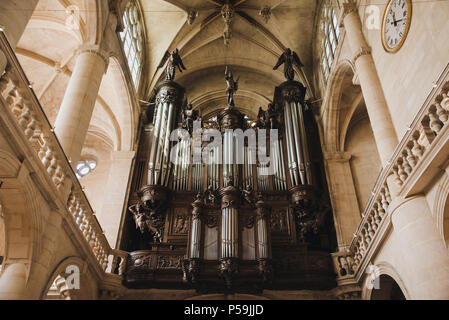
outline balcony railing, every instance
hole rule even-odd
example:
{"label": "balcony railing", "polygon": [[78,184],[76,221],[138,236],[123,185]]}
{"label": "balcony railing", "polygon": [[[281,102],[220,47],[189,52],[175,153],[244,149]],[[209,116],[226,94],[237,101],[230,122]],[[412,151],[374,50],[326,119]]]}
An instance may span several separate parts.
{"label": "balcony railing", "polygon": [[32,156],[42,164],[41,168],[53,184],[55,194],[66,207],[68,213],[72,216],[71,220],[87,243],[102,270],[105,271],[108,265],[109,256],[113,253],[76,176],[38,100],[27,78],[4,33],[0,31],[0,54],[3,53],[6,58],[6,66],[5,71],[0,78],[0,99],[3,99],[2,104],[8,106],[10,119],[16,122],[18,130],[22,132],[29,144]]}
{"label": "balcony railing", "polygon": [[424,191],[425,186],[434,178],[436,173],[431,169],[446,161],[445,150],[449,150],[447,144],[449,133],[448,125],[449,115],[449,64],[448,64],[410,127],[398,146],[389,163],[381,172],[373,189],[372,194],[362,215],[362,219],[355,233],[350,248],[353,258],[347,261],[354,264],[348,268],[355,271],[355,277],[358,281],[361,277],[373,254],[390,226],[391,217],[388,209],[392,199],[387,183],[387,178],[393,174],[397,189],[394,193],[401,198]]}

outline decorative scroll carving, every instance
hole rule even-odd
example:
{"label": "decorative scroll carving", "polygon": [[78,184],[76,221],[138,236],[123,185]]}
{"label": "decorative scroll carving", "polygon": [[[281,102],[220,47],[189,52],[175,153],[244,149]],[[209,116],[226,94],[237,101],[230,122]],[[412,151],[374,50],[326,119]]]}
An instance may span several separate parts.
{"label": "decorative scroll carving", "polygon": [[218,226],[219,216],[217,215],[209,215],[205,216],[205,223],[208,228],[216,228]]}
{"label": "decorative scroll carving", "polygon": [[238,275],[239,271],[238,263],[238,259],[234,258],[222,258],[224,259],[220,259],[219,274],[225,281],[226,285],[229,290],[232,289],[233,283],[234,278]]}
{"label": "decorative scroll carving", "polygon": [[127,273],[134,273],[137,271],[142,270],[146,270],[151,269],[153,264],[154,258],[156,256],[141,254],[131,254],[128,259],[127,266]]}
{"label": "decorative scroll carving", "polygon": [[300,82],[294,82],[290,83],[285,83],[279,87],[281,91],[280,90],[282,102],[282,104],[295,102],[296,103],[304,104],[306,89]]}
{"label": "decorative scroll carving", "polygon": [[178,92],[175,87],[167,86],[163,86],[159,91],[159,92],[156,99],[158,104],[171,103],[175,103],[178,97]]}
{"label": "decorative scroll carving", "polygon": [[177,269],[182,270],[183,256],[158,256],[157,269]]}
{"label": "decorative scroll carving", "polygon": [[254,227],[255,221],[255,216],[251,215],[247,216],[242,216],[240,220],[241,223],[241,227],[244,228],[250,229]]}
{"label": "decorative scroll carving", "polygon": [[154,242],[162,242],[163,231],[165,224],[165,212],[167,204],[168,190],[161,186],[153,185],[149,185],[142,188],[139,192],[140,202],[129,207],[129,210],[133,215],[137,227],[143,235],[149,233],[152,237]]}
{"label": "decorative scroll carving", "polygon": [[166,80],[173,81],[174,81],[176,73],[176,67],[182,74],[183,70],[187,70],[183,63],[183,62],[179,54],[179,50],[175,49],[170,56],[169,61],[167,65],[166,72]]}
{"label": "decorative scroll carving", "polygon": [[277,63],[273,69],[273,70],[277,70],[283,63],[284,65],[284,74],[285,78],[289,81],[293,81],[294,79],[295,73],[293,68],[295,64],[300,70],[303,66],[304,66],[295,52],[288,48],[284,51],[284,52],[280,57]]}

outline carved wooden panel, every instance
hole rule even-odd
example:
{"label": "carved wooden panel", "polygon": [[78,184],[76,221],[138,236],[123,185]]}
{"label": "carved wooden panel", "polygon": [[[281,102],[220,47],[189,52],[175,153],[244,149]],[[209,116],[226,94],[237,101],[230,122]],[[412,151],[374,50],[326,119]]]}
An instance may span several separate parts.
{"label": "carved wooden panel", "polygon": [[158,256],[157,269],[181,269],[182,267],[182,261],[184,257],[182,256],[173,256],[165,255],[163,256]]}
{"label": "carved wooden panel", "polygon": [[270,222],[271,232],[273,233],[284,234],[288,234],[289,230],[288,217],[288,208],[272,208],[272,213],[270,218]]}
{"label": "carved wooden panel", "polygon": [[190,219],[188,215],[188,211],[187,208],[174,208],[172,212],[172,216],[171,233],[173,235],[187,235],[189,231],[190,225]]}

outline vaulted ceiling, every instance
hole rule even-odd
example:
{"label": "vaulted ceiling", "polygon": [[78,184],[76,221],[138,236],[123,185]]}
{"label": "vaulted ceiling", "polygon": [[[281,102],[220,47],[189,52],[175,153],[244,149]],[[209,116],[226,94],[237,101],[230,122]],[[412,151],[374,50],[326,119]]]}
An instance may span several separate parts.
{"label": "vaulted ceiling", "polygon": [[[283,50],[288,47],[297,52],[305,67],[303,72],[298,72],[297,78],[304,82],[310,77],[312,69],[312,47],[315,13],[318,0],[228,0],[234,11],[229,27],[232,35],[227,46],[224,40],[224,32],[227,24],[222,14],[222,9],[227,0],[140,0],[147,30],[149,66],[148,75],[150,83],[149,93],[163,77],[166,52],[178,48],[188,70],[177,76],[176,80],[186,88],[189,100],[193,103],[195,108],[201,108],[203,116],[226,104],[224,73],[226,65],[230,66],[236,77],[240,77],[239,90],[236,96],[237,107],[250,111],[254,117],[260,105],[265,108],[273,96],[275,86],[285,81],[282,71],[274,71],[273,67]],[[269,8],[269,15],[264,17],[261,13],[262,8]],[[196,17],[191,25],[188,20],[189,13]]]}

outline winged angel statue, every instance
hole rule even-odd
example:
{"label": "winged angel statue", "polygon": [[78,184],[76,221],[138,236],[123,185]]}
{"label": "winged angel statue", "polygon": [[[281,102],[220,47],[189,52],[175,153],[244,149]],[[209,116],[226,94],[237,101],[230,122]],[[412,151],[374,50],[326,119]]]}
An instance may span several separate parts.
{"label": "winged angel statue", "polygon": [[300,60],[297,54],[289,48],[288,47],[280,57],[276,65],[273,69],[273,70],[277,70],[283,63],[284,65],[284,74],[286,79],[290,81],[294,80],[295,73],[293,67],[295,64],[298,68],[302,68],[304,66]]}

